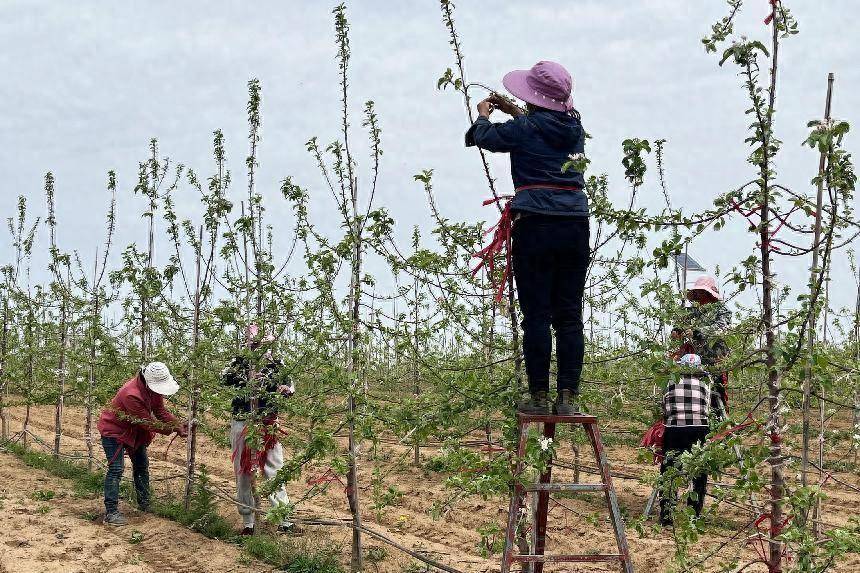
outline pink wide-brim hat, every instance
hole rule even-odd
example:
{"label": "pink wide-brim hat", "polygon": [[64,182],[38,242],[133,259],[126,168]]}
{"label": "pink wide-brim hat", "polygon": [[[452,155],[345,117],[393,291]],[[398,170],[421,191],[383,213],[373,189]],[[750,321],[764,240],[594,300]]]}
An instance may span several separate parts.
{"label": "pink wide-brim hat", "polygon": [[514,70],[505,75],[502,82],[505,88],[514,96],[524,101],[537,106],[557,111],[569,111],[573,109],[572,97],[573,81],[567,70],[560,64],[549,61],[540,61],[528,70]]}
{"label": "pink wide-brim hat", "polygon": [[707,292],[718,300],[723,300],[717,288],[715,279],[710,276],[702,276],[696,280],[693,286],[688,289],[688,292],[697,290]]}

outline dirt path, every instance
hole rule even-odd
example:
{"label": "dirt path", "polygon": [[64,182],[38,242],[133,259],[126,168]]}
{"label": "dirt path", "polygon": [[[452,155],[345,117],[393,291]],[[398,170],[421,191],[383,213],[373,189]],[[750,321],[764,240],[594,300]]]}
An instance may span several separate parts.
{"label": "dirt path", "polygon": [[[73,483],[27,466],[12,454],[0,453],[0,501],[4,522],[0,530],[0,573],[196,573],[204,571],[215,573],[251,573],[271,570],[266,565],[249,561],[238,548],[196,534],[171,521],[152,516],[129,512],[130,526],[112,529],[101,524],[102,503],[100,499],[90,499],[73,496]],[[131,540],[134,532],[142,533],[143,539],[136,543]]]}
{"label": "dirt path", "polygon": [[[409,465],[409,447],[385,446],[372,463],[386,474],[385,484],[395,486],[403,493],[400,503],[377,512],[372,511],[371,461],[365,461],[360,480],[365,524],[410,548],[424,552],[438,560],[468,573],[486,573],[498,571],[498,556],[482,557],[477,550],[482,538],[476,529],[487,524],[503,525],[507,510],[505,502],[476,498],[460,501],[436,519],[431,517],[434,507],[443,506],[451,492],[445,489],[439,477]],[[577,499],[560,499],[552,506],[547,546],[554,552],[614,552],[614,542],[602,499],[582,497]],[[627,531],[637,572],[655,573],[668,570],[674,546],[669,532],[651,533],[643,537]],[[228,450],[204,435],[200,441],[199,459],[206,465],[214,484],[228,492],[234,491],[233,473]],[[695,555],[714,550],[720,558],[731,558],[719,545],[750,519],[747,514],[725,506],[720,508],[721,527],[715,527],[700,539]],[[335,482],[325,493],[302,503],[298,514],[304,517],[346,518],[348,514],[343,490]],[[166,460],[162,459],[168,441],[160,436],[150,448],[151,468],[154,480],[180,475],[184,467],[184,443],[177,440]],[[843,523],[860,509],[860,494],[831,482],[825,509],[826,519],[832,523]],[[621,504],[633,516],[640,515],[650,488],[636,480],[617,479],[615,483]],[[85,452],[82,430],[83,414],[79,408],[67,407],[64,426],[63,451],[72,455]],[[638,462],[634,448],[616,446],[608,449],[614,468],[621,473],[644,476],[656,470],[651,466]],[[401,573],[414,563],[411,558],[368,537],[365,546],[385,548],[386,556],[382,563],[367,566],[371,573]],[[349,530],[345,528],[310,528],[307,536],[339,548],[346,565],[349,551]],[[31,420],[31,431],[47,440],[53,437],[53,408],[35,408]],[[288,485],[289,496],[298,500],[309,488],[305,479],[324,473],[325,467],[308,467],[302,479]],[[154,481],[156,495],[179,495],[183,480]],[[546,572],[589,573],[617,569],[596,564],[578,567],[546,568]],[[860,558],[852,555],[831,570],[838,573],[860,571]],[[239,526],[238,515],[226,502],[220,512]],[[23,412],[13,411],[13,428],[19,427]],[[708,571],[717,571],[720,559],[714,558],[708,562]],[[742,554],[741,562],[752,559],[754,554],[748,547]],[[133,569],[101,569],[107,571],[150,571]],[[216,544],[219,549],[237,551],[234,547]],[[751,573],[766,570],[754,566],[745,570]],[[173,566],[177,571],[189,571],[180,563]],[[568,477],[565,470],[559,470],[558,478]],[[431,448],[426,448],[425,455],[436,454]],[[583,462],[593,465],[585,452]],[[860,485],[860,479],[854,479],[852,485]],[[595,479],[584,473],[583,480]],[[93,510],[101,511],[97,502]],[[16,495],[22,495],[16,484]]]}

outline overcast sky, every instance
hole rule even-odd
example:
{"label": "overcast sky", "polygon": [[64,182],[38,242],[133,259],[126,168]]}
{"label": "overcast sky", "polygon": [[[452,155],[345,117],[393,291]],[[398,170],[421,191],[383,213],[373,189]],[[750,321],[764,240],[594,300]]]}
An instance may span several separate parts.
{"label": "overcast sky", "polygon": [[[118,245],[145,240],[141,199],[132,195],[139,161],[146,159],[148,139],[158,137],[164,154],[205,174],[211,173],[211,131],[224,130],[237,198],[244,183],[246,82],[255,76],[263,83],[263,123],[259,183],[274,216],[290,213],[278,192],[279,182],[288,175],[310,190],[317,220],[332,209],[305,143],[312,135],[327,143],[337,137],[338,97],[331,1],[153,1],[145,2],[1,0],[0,5],[0,144],[0,215],[12,216],[17,195],[27,195],[38,215],[44,213],[43,176],[50,169],[56,178],[60,247],[79,250],[90,260],[102,234],[106,171],[116,169],[120,185]],[[592,138],[587,145],[593,172],[609,173],[613,197],[622,202],[629,192],[620,167],[620,143],[625,137],[666,138],[666,173],[674,204],[692,211],[708,207],[713,196],[751,178],[744,144],[747,103],[732,65],[719,69],[716,56],[705,53],[699,39],[725,11],[721,0],[580,0],[525,2],[460,0],[455,14],[466,57],[468,79],[500,87],[502,74],[546,58],[565,64],[575,79],[575,103]],[[436,80],[453,61],[436,1],[362,1],[347,2],[352,44],[351,106],[359,112],[365,99],[375,100],[381,121],[384,153],[378,201],[395,215],[404,237],[416,223],[429,232],[430,223],[420,187],[411,177],[421,169],[433,169],[440,209],[450,217],[474,220],[491,218],[491,211],[480,206],[487,192],[475,150],[463,149],[464,111],[456,93],[436,91]],[[834,116],[851,120],[860,103],[860,45],[855,36],[860,4],[847,0],[796,0],[787,3],[799,20],[801,34],[783,44],[777,135],[786,143],[779,164],[781,182],[805,190],[818,165],[816,154],[800,146],[807,132],[806,122],[822,115],[827,72],[835,72]],[[751,252],[754,241],[739,222],[712,240],[695,243],[690,253],[707,266],[726,268]],[[767,0],[748,1],[737,28],[751,37],[766,36]],[[854,288],[845,260],[839,260],[834,293],[839,304],[852,304]],[[780,279],[802,285],[808,261],[779,262]],[[511,190],[506,156],[493,158],[493,168],[503,190]],[[653,177],[643,193],[644,203],[658,208],[662,201]],[[0,253],[6,261],[9,247],[3,239]]]}

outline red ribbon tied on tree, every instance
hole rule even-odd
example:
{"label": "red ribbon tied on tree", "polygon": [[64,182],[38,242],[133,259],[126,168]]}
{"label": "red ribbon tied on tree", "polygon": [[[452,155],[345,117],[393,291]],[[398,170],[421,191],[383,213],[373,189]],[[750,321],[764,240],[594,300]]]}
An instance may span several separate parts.
{"label": "red ribbon tied on tree", "polygon": [[778,0],[768,0],[772,8],[771,12],[764,20],[764,25],[769,25],[773,21]]}

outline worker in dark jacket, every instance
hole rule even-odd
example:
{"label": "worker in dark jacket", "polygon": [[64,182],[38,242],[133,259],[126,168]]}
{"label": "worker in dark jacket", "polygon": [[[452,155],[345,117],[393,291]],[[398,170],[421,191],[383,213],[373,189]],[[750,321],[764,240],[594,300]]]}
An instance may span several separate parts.
{"label": "worker in dark jacket", "polygon": [[[519,405],[519,410],[526,413],[547,413],[552,340],[550,326],[555,329],[558,369],[558,397],[555,407],[556,413],[566,415],[576,414],[584,351],[582,307],[586,274],[590,258],[588,200],[583,191],[584,181],[582,172],[564,166],[583,153],[585,134],[571,99],[572,78],[562,65],[542,60],[528,70],[511,71],[502,82],[509,92],[526,103],[525,112],[505,98],[495,94],[478,104],[478,117],[466,134],[466,143],[489,151],[510,153],[511,172],[515,193],[505,209],[498,229],[510,229],[512,265],[522,314],[523,347],[530,394]],[[495,108],[514,117],[503,123],[493,123],[488,118]],[[501,245],[508,239],[498,234],[493,243]]]}
{"label": "worker in dark jacket", "polygon": [[118,510],[119,486],[124,467],[124,453],[128,454],[133,464],[133,478],[139,509],[147,511],[150,505],[148,447],[156,434],[168,435],[175,432],[184,437],[187,433],[187,425],[181,422],[166,409],[163,397],[175,394],[179,388],[166,365],[160,362],[152,362],[123,384],[115,396],[102,412],[97,425],[108,462],[104,485],[106,514],[104,524],[119,526],[126,525],[128,520]]}
{"label": "worker in dark jacket", "polygon": [[[256,518],[255,512],[256,502],[254,493],[255,473],[258,469],[266,479],[273,479],[284,464],[284,451],[279,439],[278,398],[292,396],[296,389],[284,370],[282,362],[273,357],[271,347],[275,339],[271,334],[264,333],[255,323],[248,327],[246,334],[247,354],[236,357],[222,372],[222,383],[233,391],[230,440],[237,487],[238,509],[243,521],[242,535],[254,535]],[[271,507],[289,506],[290,502],[286,489],[282,485],[268,496]],[[284,520],[278,525],[279,531],[297,534],[302,530],[289,520]]]}

